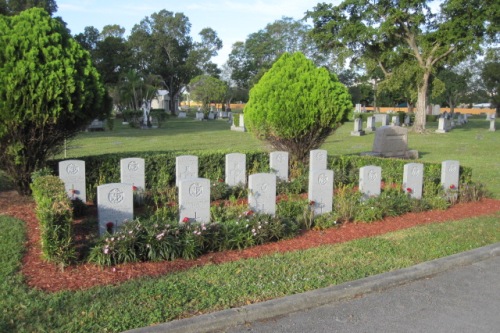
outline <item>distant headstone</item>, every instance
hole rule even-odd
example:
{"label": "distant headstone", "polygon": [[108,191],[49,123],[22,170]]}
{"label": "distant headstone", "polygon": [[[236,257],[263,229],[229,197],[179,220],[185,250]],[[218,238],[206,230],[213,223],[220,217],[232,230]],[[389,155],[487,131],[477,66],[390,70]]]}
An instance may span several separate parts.
{"label": "distant headstone", "polygon": [[367,118],[367,125],[365,130],[368,132],[374,132],[376,129],[376,117],[374,116],[370,116],[368,117]]}
{"label": "distant headstone", "polygon": [[351,136],[361,136],[365,135],[364,129],[363,131],[362,128],[362,118],[355,118],[354,121],[354,129],[355,130],[351,131]]}
{"label": "distant headstone", "polygon": [[193,155],[183,155],[176,157],[176,186],[179,186],[179,183],[181,180],[193,178],[198,178],[198,157]]}
{"label": "distant headstone", "polygon": [[309,175],[308,198],[313,209],[314,215],[318,215],[333,211],[332,210],[333,204],[333,194],[334,172],[331,170],[312,170]]}
{"label": "distant headstone", "polygon": [[327,160],[328,154],[326,150],[316,149],[318,150],[311,150],[310,153],[310,167],[309,165],[310,172],[313,170],[323,170],[327,169]]}
{"label": "distant headstone", "polygon": [[270,153],[270,164],[271,172],[276,174],[277,178],[281,180],[288,181],[288,175],[289,167],[288,163],[289,159],[289,154],[285,151],[276,151]]}
{"label": "distant headstone", "polygon": [[392,119],[391,124],[394,126],[400,126],[400,120],[398,115],[394,116],[392,116]]}
{"label": "distant headstone", "polygon": [[239,114],[239,122],[238,126],[235,126],[234,122],[234,118],[233,121],[233,123],[231,127],[231,130],[237,131],[246,132],[246,129],[244,125],[244,116],[243,114]]}
{"label": "distant headstone", "polygon": [[127,183],[137,187],[138,190],[145,190],[145,160],[142,158],[124,158],[126,159],[121,159],[120,163],[120,167],[121,183]]}
{"label": "distant headstone", "polygon": [[409,115],[407,115],[409,114],[405,115],[404,120],[404,125],[406,126],[410,126],[411,122],[411,119]]}
{"label": "distant headstone", "polygon": [[269,214],[274,216],[276,212],[276,175],[269,173],[257,173],[249,176],[249,194],[248,196],[249,208],[256,213]]}
{"label": "distant headstone", "polygon": [[441,173],[441,185],[445,191],[452,190],[457,190],[459,185],[459,167],[460,169],[459,161],[453,160],[447,160],[442,162]]}
{"label": "distant headstone", "polygon": [[495,123],[495,119],[493,118],[494,119],[490,119],[490,124],[489,131],[496,131]]}
{"label": "distant headstone", "polygon": [[215,112],[212,112],[212,111],[208,113],[208,119],[210,120],[214,120],[215,118]]}
{"label": "distant headstone", "polygon": [[186,218],[191,222],[206,223],[210,223],[210,180],[203,178],[192,178],[190,179],[184,179],[179,182],[179,222],[185,222]]}
{"label": "distant headstone", "polygon": [[246,155],[241,153],[232,153],[225,156],[225,181],[229,186],[246,185]]}
{"label": "distant headstone", "polygon": [[127,221],[133,220],[133,191],[130,184],[116,183],[111,183],[98,186],[97,191],[97,203],[99,227],[99,234],[102,235],[107,231],[116,231]]}
{"label": "distant headstone", "polygon": [[362,109],[361,111],[361,104],[356,104],[355,107],[355,112],[360,113],[361,113]]}
{"label": "distant headstone", "polygon": [[438,129],[434,132],[439,133],[445,133],[449,131],[446,125],[447,125],[448,120],[444,118],[439,118],[438,121]]}
{"label": "distant headstone", "polygon": [[200,121],[204,119],[204,113],[202,112],[196,112],[195,118],[196,120],[200,120]]}
{"label": "distant headstone", "polygon": [[419,163],[409,163],[404,165],[403,182],[403,189],[413,198],[418,199],[422,199],[423,177],[423,173],[424,171],[423,164]]}
{"label": "distant headstone", "polygon": [[185,118],[187,117],[187,113],[184,111],[179,111],[178,118]]}
{"label": "distant headstone", "polygon": [[360,168],[359,175],[359,191],[363,194],[363,198],[366,199],[371,198],[369,197],[379,196],[381,192],[381,167],[371,165],[365,166]]}
{"label": "distant headstone", "polygon": [[378,114],[376,115],[377,119],[377,121],[381,122],[381,126],[385,126],[389,125],[389,115],[384,113],[385,114]]}
{"label": "distant headstone", "polygon": [[85,203],[86,201],[86,188],[85,161],[81,160],[66,160],[64,161],[60,161],[58,165],[59,173],[59,177],[63,182],[65,186],[66,191],[70,199],[79,199]]}
{"label": "distant headstone", "polygon": [[433,108],[432,114],[435,115],[440,115],[441,111],[440,110],[440,105],[434,105]]}

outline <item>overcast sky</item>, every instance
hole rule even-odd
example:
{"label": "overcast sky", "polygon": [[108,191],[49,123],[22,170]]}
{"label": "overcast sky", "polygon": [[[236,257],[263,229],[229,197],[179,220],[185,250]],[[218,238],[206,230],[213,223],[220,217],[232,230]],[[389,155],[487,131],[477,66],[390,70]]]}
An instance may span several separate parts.
{"label": "overcast sky", "polygon": [[[126,29],[125,35],[128,36],[133,26],[139,23],[143,18],[163,9],[173,12],[180,12],[187,16],[191,25],[191,36],[198,41],[198,33],[204,28],[209,27],[215,30],[224,45],[218,56],[213,61],[220,65],[226,62],[233,43],[239,41],[245,41],[248,35],[264,28],[268,24],[285,17],[291,17],[295,19],[302,19],[306,11],[311,9],[321,0],[165,0],[161,1],[155,0],[57,0],[58,10],[54,16],[60,16],[67,24],[73,35],[83,32],[85,26],[92,26],[101,31],[104,25],[118,24]],[[341,1],[332,1],[337,5]]]}

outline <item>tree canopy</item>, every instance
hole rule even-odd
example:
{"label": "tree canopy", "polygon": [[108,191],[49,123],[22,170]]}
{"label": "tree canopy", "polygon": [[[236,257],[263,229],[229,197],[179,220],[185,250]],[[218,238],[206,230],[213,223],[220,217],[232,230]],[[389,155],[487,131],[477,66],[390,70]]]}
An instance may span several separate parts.
{"label": "tree canopy", "polygon": [[59,20],[53,19],[43,9],[33,8],[14,16],[0,16],[0,29],[3,35],[0,39],[0,149],[2,153],[0,168],[13,178],[20,193],[29,193],[30,173],[43,166],[49,155],[60,151],[65,139],[75,135],[95,118],[104,117],[109,109],[104,108],[103,97],[105,92],[96,69],[92,66],[89,54],[70,36],[69,32]]}
{"label": "tree canopy", "polygon": [[349,51],[353,62],[367,62],[376,65],[383,70],[387,78],[394,74],[396,69],[401,66],[412,67],[417,74],[413,79],[417,91],[416,116],[414,128],[417,132],[425,130],[425,113],[429,81],[435,70],[445,62],[454,63],[464,59],[468,54],[480,52],[480,46],[486,37],[497,39],[499,3],[491,0],[446,0],[441,4],[439,13],[433,13],[429,6],[431,0],[404,1],[394,0],[374,1],[362,0],[346,0],[337,6],[325,3],[319,4],[305,16],[312,19],[314,25],[312,35],[317,44],[324,50],[333,50],[339,52]]}
{"label": "tree canopy", "polygon": [[213,77],[208,75],[201,75],[192,79],[189,85],[189,90],[192,99],[201,102],[203,110],[208,112],[208,108],[209,104],[213,101],[217,102],[221,102],[225,96],[227,91],[227,84],[219,79]]}
{"label": "tree canopy", "polygon": [[310,150],[318,148],[331,133],[347,119],[348,114],[352,109],[351,97],[347,91],[346,87],[338,81],[336,75],[330,73],[324,68],[318,68],[300,52],[292,53],[284,53],[263,76],[250,92],[250,98],[244,109],[245,121],[245,126],[258,137],[268,141],[275,149],[289,151],[292,160],[304,161],[308,158]]}
{"label": "tree canopy", "polygon": [[36,7],[38,8],[42,8],[47,11],[51,16],[57,11],[58,7],[55,0],[0,0],[0,15],[15,15],[25,10]]}

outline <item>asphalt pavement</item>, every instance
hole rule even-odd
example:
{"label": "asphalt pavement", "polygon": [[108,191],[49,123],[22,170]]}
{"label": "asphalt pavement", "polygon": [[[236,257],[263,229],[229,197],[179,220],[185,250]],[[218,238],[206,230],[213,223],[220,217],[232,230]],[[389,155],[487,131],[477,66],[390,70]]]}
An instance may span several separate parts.
{"label": "asphalt pavement", "polygon": [[132,333],[180,332],[184,333],[219,332],[229,333],[244,332],[260,333],[275,332],[299,333],[306,332],[452,332],[500,332],[500,243],[427,262],[404,269],[377,275],[359,280],[264,302],[170,322],[163,324],[126,331]]}

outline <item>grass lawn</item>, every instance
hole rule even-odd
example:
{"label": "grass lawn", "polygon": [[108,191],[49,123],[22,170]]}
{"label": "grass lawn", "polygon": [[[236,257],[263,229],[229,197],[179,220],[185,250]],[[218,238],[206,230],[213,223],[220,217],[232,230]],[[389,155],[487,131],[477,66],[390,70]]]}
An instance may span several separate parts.
{"label": "grass lawn", "polygon": [[324,246],[307,250],[267,256],[259,259],[251,259],[218,265],[209,265],[157,278],[142,278],[116,286],[95,287],[88,290],[75,292],[60,292],[51,294],[27,288],[19,271],[25,237],[23,221],[0,215],[0,332],[118,332],[129,329],[146,326],[203,313],[234,307],[337,284],[404,267],[486,245],[500,241],[500,211],[493,216],[467,219],[451,222],[427,225],[341,244]]}

